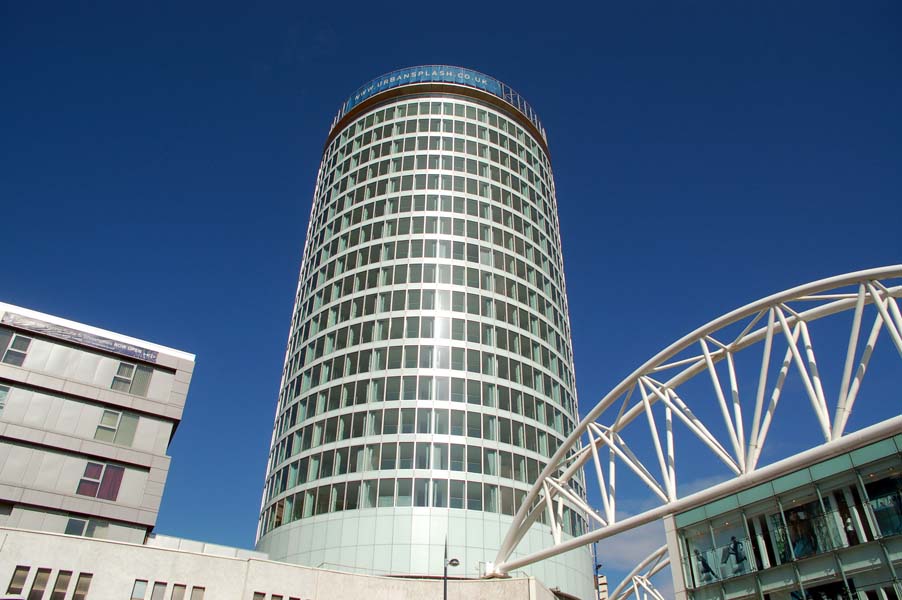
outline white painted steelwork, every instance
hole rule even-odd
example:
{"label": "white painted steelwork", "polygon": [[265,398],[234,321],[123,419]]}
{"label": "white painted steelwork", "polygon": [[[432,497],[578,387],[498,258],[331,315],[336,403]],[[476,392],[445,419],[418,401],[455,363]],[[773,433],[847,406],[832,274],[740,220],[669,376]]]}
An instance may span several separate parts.
{"label": "white painted steelwork", "polygon": [[[805,465],[902,431],[902,415],[846,435],[846,427],[881,330],[886,330],[897,352],[902,356],[902,316],[897,298],[902,297],[902,264],[837,276],[789,289],[744,306],[706,324],[658,353],[609,392],[585,417],[545,467],[520,508],[496,558],[492,575],[502,576],[525,565],[586,545],[781,475]],[[789,371],[797,372],[824,441],[810,450],[761,468],[759,461]],[[729,471],[729,480],[689,496],[679,496],[674,436],[674,419],[683,424]],[[846,345],[833,345],[827,350],[843,353],[841,383],[831,411],[808,325],[813,321],[851,310],[853,320]],[[660,506],[619,520],[616,501],[617,462],[629,469],[651,491]],[[610,596],[617,599],[634,592],[657,597],[647,580],[652,574],[648,566],[663,568],[663,548],[641,563]],[[524,535],[543,510],[552,526],[552,544],[542,551],[511,558]],[[591,460],[598,482],[602,508],[596,511],[570,489],[570,478]],[[736,355],[743,351],[761,356],[753,402],[741,400]],[[561,507],[565,503],[579,507],[596,526],[594,531],[565,541],[560,534]],[[692,404],[697,407],[705,400],[714,401],[723,423],[706,415],[707,422],[692,411],[688,399],[680,395],[680,387],[698,376],[707,381],[708,397],[699,399],[694,387]],[[642,446],[655,449],[653,461],[642,461],[621,436],[624,427],[644,415],[649,425]],[[743,415],[751,403],[752,415],[750,431],[746,432]],[[612,407],[615,414],[603,425],[599,419]],[[780,356],[774,345],[782,347],[785,339],[785,353]],[[719,427],[726,431],[719,438],[713,432]]]}
{"label": "white painted steelwork", "polygon": [[670,559],[666,545],[663,545],[639,563],[609,595],[609,600],[625,600],[635,593],[637,598],[641,597],[645,599],[650,597],[656,600],[664,600],[661,595],[650,582],[650,578],[670,564]]}

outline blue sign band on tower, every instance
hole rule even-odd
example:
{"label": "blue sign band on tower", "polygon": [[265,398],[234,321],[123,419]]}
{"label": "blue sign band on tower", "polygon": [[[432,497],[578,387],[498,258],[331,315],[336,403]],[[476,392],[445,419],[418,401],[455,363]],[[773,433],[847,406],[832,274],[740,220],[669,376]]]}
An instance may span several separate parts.
{"label": "blue sign band on tower", "polygon": [[333,127],[341,118],[356,106],[378,93],[401,86],[422,83],[450,83],[468,86],[487,92],[503,100],[528,118],[545,138],[545,131],[532,107],[515,91],[505,84],[485,74],[466,68],[443,65],[425,65],[395,70],[374,79],[359,88],[346,100],[333,123]]}

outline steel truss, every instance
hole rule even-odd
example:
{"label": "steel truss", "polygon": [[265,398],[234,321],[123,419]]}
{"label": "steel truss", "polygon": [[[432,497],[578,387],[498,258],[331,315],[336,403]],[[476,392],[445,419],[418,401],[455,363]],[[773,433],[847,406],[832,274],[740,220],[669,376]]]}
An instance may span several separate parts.
{"label": "steel truss", "polygon": [[670,560],[666,545],[663,545],[638,564],[609,595],[609,600],[626,600],[630,595],[635,594],[637,599],[647,600],[651,598],[655,600],[665,600],[650,582],[650,578],[670,564]]}
{"label": "steel truss", "polygon": [[[800,459],[816,460],[866,439],[902,430],[902,417],[893,418],[875,429],[844,434],[880,333],[884,330],[902,358],[902,315],[898,300],[902,295],[902,264],[836,276],[790,289],[744,306],[706,324],[658,353],[610,391],[586,416],[548,462],[519,509],[488,575],[503,576],[515,569],[615,535],[779,474],[771,467],[794,468]],[[824,442],[779,465],[758,466],[786,380],[791,371],[797,372]],[[726,468],[730,480],[688,497],[679,495],[674,434],[675,420]],[[821,318],[851,311],[852,322],[846,347],[828,346],[826,350],[844,352],[838,393],[830,398],[825,389],[808,325]],[[659,506],[618,521],[616,497],[618,463],[645,484],[657,500]],[[660,596],[647,580],[667,564],[664,546],[640,564],[612,594],[611,599],[622,600],[634,592],[658,600]],[[511,558],[522,538],[544,511],[552,532],[551,545],[542,551]],[[596,474],[602,506],[596,511],[571,486],[571,479],[590,461]],[[594,526],[591,532],[566,540],[562,536],[564,503],[582,512]],[[655,449],[652,460],[641,460],[621,435],[625,427],[639,418],[647,422],[641,447]],[[742,351],[761,365],[751,377],[736,368],[736,357]],[[702,405],[713,402],[718,410],[703,419],[689,407]],[[681,394],[681,386],[695,379],[688,398]],[[740,397],[740,391],[754,388],[753,398]],[[698,387],[707,391],[699,398]]]}

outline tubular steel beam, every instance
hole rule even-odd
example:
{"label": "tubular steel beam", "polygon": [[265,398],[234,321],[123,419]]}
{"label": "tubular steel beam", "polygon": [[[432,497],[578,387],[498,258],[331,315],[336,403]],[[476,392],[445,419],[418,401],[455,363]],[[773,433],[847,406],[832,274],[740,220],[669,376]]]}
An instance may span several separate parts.
{"label": "tubular steel beam", "polygon": [[[774,294],[723,315],[674,342],[645,363],[614,387],[583,419],[552,456],[520,506],[488,576],[503,576],[512,570],[588,544],[725,495],[865,443],[902,431],[902,416],[844,436],[845,428],[880,330],[885,326],[896,349],[902,356],[902,313],[896,300],[902,296],[902,264],[831,277]],[[788,374],[793,365],[799,372],[804,390],[824,437],[824,444],[758,470],[758,461]],[[674,417],[728,467],[734,478],[690,496],[680,499],[677,492],[677,462],[674,453]],[[816,320],[846,311],[853,314],[848,346],[843,349],[840,392],[831,415],[808,325]],[[660,498],[663,505],[616,522],[616,461],[621,461]],[[709,390],[727,433],[728,443],[722,443],[674,390],[702,373],[708,373]],[[763,342],[759,369],[749,379],[755,380],[752,417],[749,431],[745,427],[740,397],[742,374],[737,372],[735,354]],[[555,540],[551,547],[527,556],[510,559],[517,545],[542,512],[548,516]],[[589,510],[570,487],[570,480],[591,459],[598,481],[604,510]],[[655,468],[642,462],[619,433],[643,413],[648,421],[645,444],[653,448]],[[599,521],[601,529],[567,540],[561,531],[562,503]],[[866,308],[874,304],[874,321],[860,357],[858,353]],[[614,421],[606,426],[597,422],[600,416],[620,402]],[[779,337],[788,345],[781,364],[772,354]],[[720,362],[726,365],[729,398],[717,373]],[[610,463],[603,469],[599,450],[607,445]],[[653,412],[659,401],[663,406],[664,418],[658,421]],[[739,335],[729,333],[729,326],[741,327]],[[804,311],[797,304],[801,302],[815,304]],[[581,444],[582,435],[588,436],[586,447]],[[666,425],[662,439],[659,423]],[[767,383],[775,371],[776,382]]]}

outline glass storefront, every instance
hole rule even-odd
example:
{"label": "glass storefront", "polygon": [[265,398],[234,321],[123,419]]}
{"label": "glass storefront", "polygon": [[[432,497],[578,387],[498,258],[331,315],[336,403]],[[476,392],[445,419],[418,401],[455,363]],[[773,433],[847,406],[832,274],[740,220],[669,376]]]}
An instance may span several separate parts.
{"label": "glass storefront", "polygon": [[817,600],[848,598],[898,600],[900,591],[898,575],[902,560],[902,435],[840,456],[675,516],[683,579],[691,599],[742,598]]}

